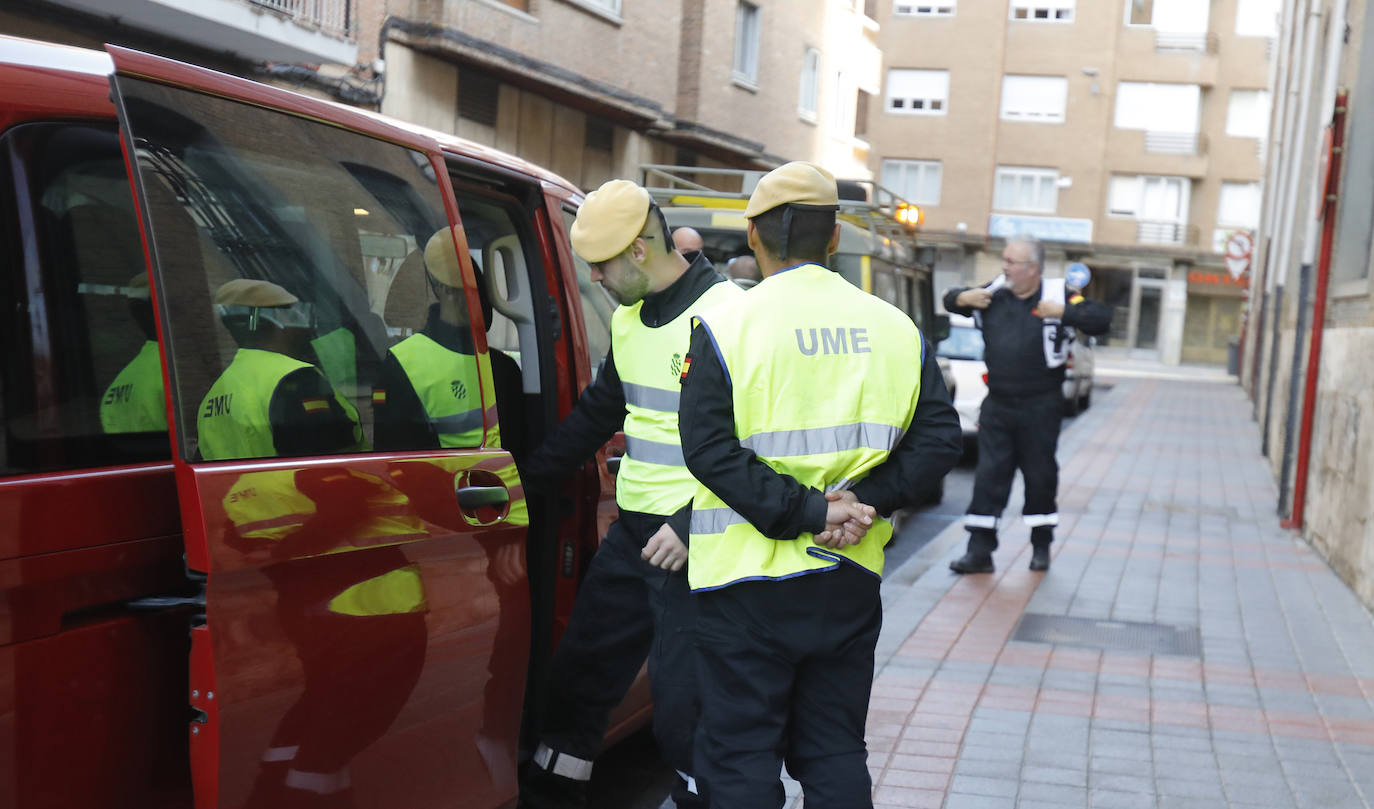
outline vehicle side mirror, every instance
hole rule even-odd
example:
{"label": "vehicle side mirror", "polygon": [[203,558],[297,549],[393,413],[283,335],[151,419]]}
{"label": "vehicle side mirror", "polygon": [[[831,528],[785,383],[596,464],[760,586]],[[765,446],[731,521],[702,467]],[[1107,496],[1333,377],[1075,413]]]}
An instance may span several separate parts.
{"label": "vehicle side mirror", "polygon": [[933,329],[933,343],[937,344],[949,337],[951,328],[950,323],[950,317],[946,314],[939,314],[934,316]]}

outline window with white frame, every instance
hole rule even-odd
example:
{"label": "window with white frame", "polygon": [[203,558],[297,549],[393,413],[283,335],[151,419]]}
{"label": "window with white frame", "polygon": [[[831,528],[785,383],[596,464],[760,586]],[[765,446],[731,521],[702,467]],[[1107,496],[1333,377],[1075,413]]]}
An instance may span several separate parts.
{"label": "window with white frame", "polygon": [[940,201],[942,173],[942,165],[939,161],[898,159],[883,159],[880,184],[910,202],[923,205],[939,205]]}
{"label": "window with white frame", "polygon": [[1213,252],[1225,252],[1225,240],[1236,230],[1253,230],[1258,227],[1261,208],[1261,187],[1259,182],[1222,182],[1218,203],[1217,224],[1213,238]]}
{"label": "window with white frame", "polygon": [[1237,137],[1266,138],[1270,121],[1270,96],[1267,90],[1232,90],[1229,97],[1225,133]]}
{"label": "window with white frame", "polygon": [[1064,121],[1067,95],[1067,81],[1066,77],[1013,75],[1007,75],[1003,77],[1001,112],[1001,119],[1048,123]]}
{"label": "window with white frame", "polygon": [[1277,36],[1279,27],[1279,16],[1283,0],[1239,0],[1237,7],[1235,34],[1242,36],[1271,37]]}
{"label": "window with white frame", "polygon": [[1174,133],[1195,133],[1199,131],[1201,94],[1199,85],[1120,82],[1117,88],[1114,125],[1118,128]]}
{"label": "window with white frame", "polygon": [[576,3],[609,13],[619,17],[621,10],[621,0],[574,0]]}
{"label": "window with white frame", "polygon": [[1209,3],[1201,0],[1125,0],[1125,23],[1129,25],[1151,26],[1161,31],[1173,33],[1206,33],[1209,29]]}
{"label": "window with white frame", "polygon": [[854,82],[844,70],[835,72],[835,90],[833,108],[832,133],[835,137],[848,138],[854,134],[856,88]]}
{"label": "window with white frame", "polygon": [[760,8],[754,4],[741,0],[737,7],[733,69],[733,79],[751,85],[757,85],[761,29]]}
{"label": "window with white frame", "polygon": [[937,0],[933,2],[917,2],[913,0],[894,0],[894,14],[900,16],[955,16],[957,9],[957,0]]}
{"label": "window with white frame", "polygon": [[892,69],[887,72],[886,109],[888,113],[919,115],[945,115],[949,88],[949,74],[948,70]]}
{"label": "window with white frame", "polygon": [[820,53],[816,48],[808,47],[804,51],[801,74],[801,80],[798,105],[799,116],[808,121],[813,122],[817,120],[820,73]]}
{"label": "window with white frame", "polygon": [[1012,19],[1045,22],[1071,23],[1074,18],[1075,0],[1012,0],[1010,7],[1010,15]]}
{"label": "window with white frame", "polygon": [[1187,218],[1190,182],[1187,178],[1171,176],[1135,175],[1112,175],[1109,186],[1108,215],[1155,222],[1176,223],[1185,222]]}
{"label": "window with white frame", "polygon": [[1053,169],[1007,166],[999,166],[996,171],[994,201],[994,208],[998,210],[1054,214],[1057,209],[1057,197],[1059,174]]}

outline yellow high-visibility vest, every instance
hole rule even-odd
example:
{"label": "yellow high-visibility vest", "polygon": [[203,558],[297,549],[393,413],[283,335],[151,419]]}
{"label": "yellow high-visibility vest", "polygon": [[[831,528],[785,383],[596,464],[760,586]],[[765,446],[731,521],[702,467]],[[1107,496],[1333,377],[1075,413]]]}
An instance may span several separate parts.
{"label": "yellow high-visibility vest", "polygon": [[137,355],[121,370],[107,389],[102,399],[99,412],[103,430],[106,434],[168,431],[162,369],[157,341],[147,340]]}
{"label": "yellow high-visibility vest", "polygon": [[477,356],[448,349],[424,334],[416,334],[389,349],[400,364],[422,404],[442,448],[476,447],[484,444],[484,413],[489,426],[485,434],[487,446],[499,446],[500,440],[494,388],[490,373],[479,373]]}
{"label": "yellow high-visibility vest", "polygon": [[[922,342],[918,329],[902,311],[857,288],[823,266],[807,264],[769,276],[744,296],[700,315],[725,368],[732,391],[736,436],[767,465],[807,486],[826,491],[849,488],[887,458],[911,424],[920,390]],[[693,502],[688,570],[692,590],[711,590],[746,580],[787,578],[852,562],[880,576],[892,525],[878,518],[860,543],[837,551],[816,544],[808,532],[793,540],[768,539],[710,489],[698,484]]]}
{"label": "yellow high-visibility vest", "polygon": [[682,314],[656,329],[644,325],[640,316],[643,301],[614,310],[610,327],[615,364],[625,393],[627,414],[624,424],[626,450],[617,479],[617,503],[620,508],[649,514],[666,515],[674,513],[689,501],[697,486],[684,462],[678,428],[678,406],[683,361],[688,349],[692,319],[696,314],[746,294],[739,286],[721,280],[705,290]]}
{"label": "yellow high-visibility vest", "polygon": [[[302,368],[310,368],[319,373],[313,366],[280,353],[258,349],[239,348],[229,365],[207,392],[197,413],[197,431],[201,457],[205,460],[272,457],[277,456],[270,420],[270,403],[276,388],[287,375]],[[357,420],[352,420],[356,448],[366,448]],[[334,398],[349,414],[355,412],[335,391]]]}

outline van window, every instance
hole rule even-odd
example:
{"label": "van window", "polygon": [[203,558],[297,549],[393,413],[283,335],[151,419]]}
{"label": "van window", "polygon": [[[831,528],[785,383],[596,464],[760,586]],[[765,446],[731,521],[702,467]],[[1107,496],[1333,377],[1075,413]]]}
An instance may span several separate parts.
{"label": "van window", "polygon": [[468,447],[496,441],[483,432],[483,411],[494,403],[488,370],[477,356],[465,289],[433,165],[423,153],[250,105],[181,92],[146,81],[120,81],[127,114],[139,152],[144,194],[154,229],[177,418],[184,457],[207,460],[312,455],[380,449]]}
{"label": "van window", "polygon": [[[592,282],[590,266],[572,250],[574,260],[590,358],[592,362],[592,375],[594,380],[610,348],[610,319],[616,306],[607,293],[599,284]],[[564,209],[565,230],[569,232],[575,219],[575,212]]]}
{"label": "van window", "polygon": [[21,125],[0,138],[0,148],[5,154],[0,203],[0,227],[6,235],[0,253],[0,302],[6,315],[0,327],[0,421],[0,474],[11,475],[169,460],[170,456],[162,372],[144,256],[117,131],[113,127],[65,123]]}

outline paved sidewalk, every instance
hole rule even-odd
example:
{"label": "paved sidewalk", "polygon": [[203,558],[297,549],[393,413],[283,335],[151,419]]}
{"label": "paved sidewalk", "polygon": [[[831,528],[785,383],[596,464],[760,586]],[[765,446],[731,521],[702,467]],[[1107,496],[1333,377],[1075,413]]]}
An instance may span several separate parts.
{"label": "paved sidewalk", "polygon": [[[946,564],[961,552],[965,533],[956,523],[884,581],[885,619],[867,735],[876,806],[957,809],[1158,808],[1352,809],[1374,805],[1374,620],[1312,549],[1277,526],[1275,489],[1243,391],[1226,377],[1180,379],[1122,373],[1065,432],[1061,442],[1060,528],[1049,573],[1030,574],[1028,531],[1019,521],[1020,485],[1013,492],[995,574],[957,578]],[[1061,627],[1056,644],[1011,639],[1024,615],[1079,618],[1105,638],[1075,640]],[[1194,629],[1198,649],[1169,655],[1130,647],[1150,629],[1133,624],[1163,625],[1185,631],[1154,638],[1181,641]]]}

